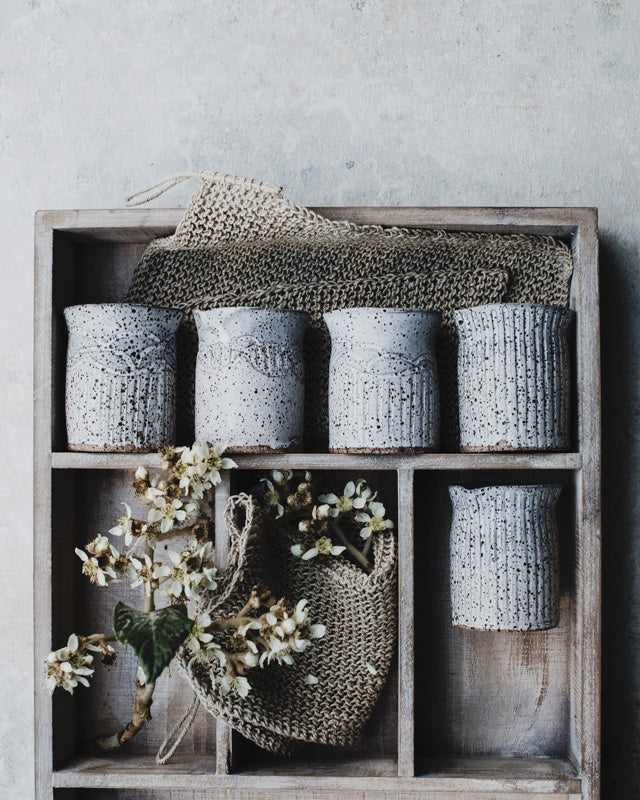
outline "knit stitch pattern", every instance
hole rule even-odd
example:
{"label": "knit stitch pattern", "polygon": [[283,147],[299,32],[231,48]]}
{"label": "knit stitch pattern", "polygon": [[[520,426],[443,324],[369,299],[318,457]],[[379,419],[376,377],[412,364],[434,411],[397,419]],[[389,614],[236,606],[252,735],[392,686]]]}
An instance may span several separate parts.
{"label": "knit stitch pattern", "polygon": [[432,308],[444,314],[438,348],[444,450],[458,448],[456,367],[457,341],[450,312],[454,309],[499,302],[533,302],[568,306],[572,261],[568,244],[548,236],[392,228],[332,221],[288,201],[277,187],[214,173],[200,173],[200,183],[174,235],[151,242],[138,265],[126,301],[179,308],[186,315],[178,335],[178,438],[189,441],[193,432],[194,377],[197,342],[192,309],[233,305],[277,307],[308,311],[312,317],[305,347],[306,395],[305,449],[327,449],[327,382],[330,345],[322,312],[351,306]]}
{"label": "knit stitch pattern", "polygon": [[[282,755],[291,753],[297,743],[308,742],[340,746],[357,744],[386,681],[397,644],[397,560],[396,541],[392,531],[375,532],[372,547],[373,573],[368,573],[344,557],[319,557],[306,561],[291,554],[290,545],[301,541],[312,544],[303,533],[292,535],[266,518],[251,496],[241,494],[230,498],[225,515],[231,545],[228,564],[216,590],[198,599],[196,613],[209,613],[213,619],[232,617],[244,606],[255,584],[268,584],[276,598],[284,596],[293,604],[305,597],[311,620],[326,625],[325,637],[313,640],[291,666],[274,664],[251,670],[248,675],[252,688],[244,700],[233,693],[222,697],[211,684],[211,669],[215,677],[223,677],[225,669],[216,661],[204,661],[183,648],[178,657],[179,666],[208,711],[263,748]],[[317,685],[308,685],[304,678],[310,673],[318,679]],[[228,646],[223,634],[218,634],[219,644]]]}

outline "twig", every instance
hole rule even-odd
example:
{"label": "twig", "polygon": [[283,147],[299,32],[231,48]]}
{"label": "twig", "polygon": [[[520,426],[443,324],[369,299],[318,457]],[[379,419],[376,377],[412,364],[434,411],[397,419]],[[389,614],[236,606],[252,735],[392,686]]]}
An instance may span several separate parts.
{"label": "twig", "polygon": [[372,572],[373,568],[364,554],[353,545],[344,533],[341,528],[335,520],[331,520],[331,524],[333,529],[337,534],[340,539],[342,544],[346,547],[347,551],[367,572]]}

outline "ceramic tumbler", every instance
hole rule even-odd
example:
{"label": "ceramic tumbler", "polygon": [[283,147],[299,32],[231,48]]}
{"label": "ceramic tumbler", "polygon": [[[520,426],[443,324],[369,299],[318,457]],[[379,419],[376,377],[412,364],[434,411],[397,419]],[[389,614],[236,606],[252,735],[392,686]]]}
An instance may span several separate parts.
{"label": "ceramic tumbler", "polygon": [[524,485],[520,486],[497,486],[469,489],[459,486],[448,487],[453,509],[450,545],[450,577],[452,622],[456,626],[487,630],[535,630],[551,628],[559,623],[559,574],[558,537],[555,508],[561,487],[553,485]]}
{"label": "ceramic tumbler", "polygon": [[194,315],[198,331],[199,347],[196,365],[195,408],[196,439],[212,443],[226,442],[228,451],[253,452],[294,451],[302,449],[304,413],[304,384],[303,341],[308,314],[304,312],[266,308],[227,307],[208,310],[195,310]]}
{"label": "ceramic tumbler", "polygon": [[329,449],[333,452],[426,452],[436,450],[439,445],[440,407],[438,378],[435,350],[436,335],[440,324],[440,313],[427,310],[381,308],[351,308],[329,312],[324,315],[331,337],[331,353],[329,375]]}
{"label": "ceramic tumbler", "polygon": [[459,337],[458,372],[460,434],[460,449],[465,452],[524,450],[565,451],[570,448],[570,350],[567,338],[573,313],[567,308],[530,304],[495,304],[454,311],[454,318]]}
{"label": "ceramic tumbler", "polygon": [[115,452],[145,452],[155,450],[175,440],[175,380],[176,352],[175,335],[183,315],[177,310],[138,305],[118,304],[90,304],[67,307],[64,312],[69,334],[67,354],[65,401],[68,449],[76,451]]}

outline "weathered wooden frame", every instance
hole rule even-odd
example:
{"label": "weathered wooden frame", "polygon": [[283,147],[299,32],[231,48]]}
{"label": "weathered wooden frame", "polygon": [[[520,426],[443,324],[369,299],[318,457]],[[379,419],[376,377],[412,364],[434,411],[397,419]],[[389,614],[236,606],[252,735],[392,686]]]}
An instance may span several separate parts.
{"label": "weathered wooden frame", "polygon": [[[234,772],[235,737],[224,723],[217,722],[215,769],[196,757],[182,758],[159,769],[150,758],[97,759],[73,754],[54,767],[52,699],[43,685],[43,661],[52,646],[52,624],[61,607],[53,605],[54,547],[61,531],[53,529],[54,477],[96,470],[131,470],[140,463],[158,465],[156,456],[70,453],[60,448],[60,376],[64,374],[59,328],[53,312],[55,274],[74,247],[89,243],[120,243],[122,252],[134,263],[146,241],[172,233],[184,212],[178,209],[43,211],[35,216],[35,349],[34,506],[36,795],[39,800],[55,796],[103,796],[89,790],[127,789],[125,797],[137,797],[130,790],[145,790],[144,797],[169,797],[168,790],[185,790],[179,797],[306,798],[421,797],[425,800],[547,798],[598,800],[600,780],[600,653],[601,631],[600,399],[597,212],[589,208],[316,208],[327,217],[365,223],[488,232],[550,234],[569,241],[574,263],[570,305],[576,310],[575,452],[560,454],[442,454],[382,456],[313,454],[239,456],[237,460],[241,470],[281,467],[335,470],[380,470],[396,474],[399,554],[399,630],[396,758],[392,760],[393,773],[371,767],[363,760],[323,769],[321,762]],[[461,470],[480,477],[497,470],[534,479],[550,470],[562,474],[573,489],[570,626],[570,645],[567,752],[560,758],[454,758],[422,768],[416,744],[416,668],[414,524],[414,486],[418,476]],[[215,491],[218,523],[231,488],[228,477]],[[96,295],[100,297],[100,263],[95,264],[96,273],[79,279],[97,284]],[[224,564],[226,543],[218,543],[218,559]]]}

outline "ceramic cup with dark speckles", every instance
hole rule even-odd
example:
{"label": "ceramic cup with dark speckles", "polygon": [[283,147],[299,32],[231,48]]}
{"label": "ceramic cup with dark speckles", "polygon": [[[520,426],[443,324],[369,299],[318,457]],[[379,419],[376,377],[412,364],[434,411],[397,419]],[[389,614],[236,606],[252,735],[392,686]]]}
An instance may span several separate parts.
{"label": "ceramic cup with dark speckles", "polygon": [[440,411],[439,387],[435,351],[436,336],[440,323],[440,313],[428,310],[381,308],[352,308],[333,311],[323,315],[331,335],[331,351],[329,381],[329,449],[333,452],[427,452],[437,450],[439,443]]}
{"label": "ceramic cup with dark speckles", "polygon": [[570,354],[568,334],[573,312],[563,307],[532,304],[493,304],[454,311],[454,318],[459,338],[458,371],[460,429],[460,449],[465,452],[524,450],[567,451],[570,446],[569,413],[570,389]]}
{"label": "ceramic cup with dark speckles", "polygon": [[453,506],[453,517],[450,542],[450,574],[452,621],[455,626],[486,630],[540,630],[555,627],[559,622],[559,574],[558,537],[555,510],[561,487],[556,485],[512,485],[467,489],[461,486],[449,486],[449,492]]}
{"label": "ceramic cup with dark speckles", "polygon": [[175,380],[176,352],[175,335],[183,315],[178,310],[126,304],[89,304],[67,307],[64,312],[69,334],[67,357],[65,401],[68,449],[76,451],[111,452],[145,452],[155,450],[175,440]]}
{"label": "ceramic cup with dark speckles", "polygon": [[302,449],[304,413],[304,384],[303,339],[308,317],[306,312],[250,307],[227,307],[208,310],[194,310],[199,339],[199,347],[196,366],[195,405],[195,430],[197,439],[211,443],[226,442],[228,451],[245,452],[297,451]]}

